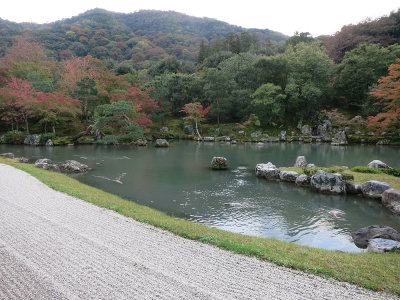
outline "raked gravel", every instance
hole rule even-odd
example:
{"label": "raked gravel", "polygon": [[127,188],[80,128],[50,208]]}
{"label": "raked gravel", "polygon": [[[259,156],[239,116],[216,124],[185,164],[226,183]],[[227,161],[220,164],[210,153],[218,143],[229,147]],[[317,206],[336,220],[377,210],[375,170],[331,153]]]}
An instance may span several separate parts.
{"label": "raked gravel", "polygon": [[0,299],[365,299],[397,299],[391,295],[369,291],[350,284],[327,279],[278,266],[258,259],[235,254],[209,245],[179,237],[169,232],[136,221],[59,192],[53,190],[30,175],[11,166],[0,164]]}

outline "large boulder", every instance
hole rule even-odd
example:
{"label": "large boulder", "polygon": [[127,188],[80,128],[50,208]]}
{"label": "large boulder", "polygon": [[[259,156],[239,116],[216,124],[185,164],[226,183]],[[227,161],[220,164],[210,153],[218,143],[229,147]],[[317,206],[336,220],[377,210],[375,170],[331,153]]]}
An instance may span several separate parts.
{"label": "large boulder", "polygon": [[391,188],[386,190],[382,193],[382,200],[381,200],[383,205],[388,208],[393,212],[397,214],[400,214],[400,191]]}
{"label": "large boulder", "polygon": [[294,166],[295,167],[300,167],[302,168],[307,166],[307,161],[305,157],[306,156],[298,156],[296,159]]}
{"label": "large boulder", "polygon": [[211,169],[216,170],[226,170],[228,167],[227,159],[224,157],[213,157],[211,163]]}
{"label": "large boulder", "polygon": [[274,165],[270,162],[269,162],[265,164],[264,163],[256,165],[255,172],[257,176],[266,178],[268,180],[275,180],[279,179],[280,170]]}
{"label": "large boulder", "polygon": [[184,128],[184,132],[187,134],[192,135],[194,133],[194,129],[192,125],[185,125]]}
{"label": "large boulder", "polygon": [[215,142],[215,137],[203,137],[203,141],[206,142]]}
{"label": "large boulder", "polygon": [[356,195],[358,194],[362,194],[361,185],[362,184],[358,184],[351,182],[347,182],[346,180],[346,193],[348,194],[352,194]]}
{"label": "large boulder", "polygon": [[45,144],[45,146],[51,147],[55,145],[54,144],[52,140],[50,139],[48,139]]}
{"label": "large boulder", "polygon": [[312,176],[311,177],[310,184],[312,188],[321,192],[324,192],[336,194],[345,194],[346,192],[346,185],[344,180],[343,179],[341,174],[335,173],[326,173],[325,171],[319,170]]}
{"label": "large boulder", "polygon": [[322,136],[324,138],[329,138],[329,136],[332,132],[332,126],[330,121],[326,119],[322,125],[318,125],[317,130],[317,134],[318,136]]}
{"label": "large boulder", "polygon": [[41,159],[38,159],[34,164],[36,167],[46,169],[44,170],[49,170],[57,172],[60,172],[60,169],[58,165],[57,164],[53,164],[52,160],[45,158]]}
{"label": "large boulder", "polygon": [[367,247],[370,240],[377,238],[389,239],[392,240],[396,241],[400,241],[400,233],[398,232],[394,229],[388,226],[380,225],[370,225],[372,226],[365,227],[360,229],[352,234],[352,237],[355,244],[360,247]]}
{"label": "large boulder", "polygon": [[1,155],[0,153],[0,157],[9,158],[13,159],[14,157],[15,159],[15,155],[12,153],[2,153]]}
{"label": "large boulder", "polygon": [[388,169],[392,168],[383,162],[379,160],[374,160],[370,162],[367,166],[371,168],[382,168]]}
{"label": "large boulder", "polygon": [[286,131],[281,131],[278,136],[279,140],[281,141],[285,141],[286,139]]}
{"label": "large boulder", "polygon": [[91,169],[86,165],[81,163],[74,160],[68,160],[58,164],[58,166],[61,172],[64,173],[72,174],[73,173],[83,173],[88,171]]}
{"label": "large boulder", "polygon": [[28,145],[37,146],[40,144],[41,135],[37,134],[31,134],[33,135],[29,135],[25,138],[24,143],[24,144]]}
{"label": "large boulder", "polygon": [[336,145],[334,146],[343,145],[347,145],[348,143],[346,133],[343,129],[343,131],[339,131],[339,132],[335,134],[334,138],[332,140],[331,145]]}
{"label": "large boulder", "polygon": [[169,131],[169,128],[165,126],[161,128],[160,131],[161,132],[165,133]]}
{"label": "large boulder", "polygon": [[280,179],[281,181],[290,182],[295,182],[297,178],[300,175],[296,172],[292,171],[280,171]]}
{"label": "large boulder", "polygon": [[139,139],[135,142],[137,146],[141,146],[142,147],[147,146],[148,143],[146,139]]}
{"label": "large boulder", "polygon": [[250,134],[252,135],[249,135],[253,138],[257,138],[262,136],[262,135],[261,131],[256,131]]}
{"label": "large boulder", "polygon": [[391,188],[391,186],[387,183],[373,180],[365,182],[361,186],[361,190],[364,197],[376,199],[381,199],[383,192]]}
{"label": "large boulder", "polygon": [[155,142],[155,147],[169,147],[169,142],[168,144],[167,140],[163,139],[157,139]]}
{"label": "large boulder", "polygon": [[367,252],[383,253],[392,251],[396,250],[400,250],[400,242],[388,239],[378,238],[374,238],[369,241],[367,249]]}
{"label": "large boulder", "polygon": [[5,135],[1,135],[0,138],[0,144],[2,144],[6,143],[6,136]]}
{"label": "large boulder", "polygon": [[296,178],[295,183],[297,186],[301,186],[303,187],[310,186],[310,177],[306,176],[308,175],[302,174],[300,175]]}
{"label": "large boulder", "polygon": [[308,125],[304,125],[301,127],[301,131],[302,135],[311,135],[312,131],[311,127],[308,126]]}

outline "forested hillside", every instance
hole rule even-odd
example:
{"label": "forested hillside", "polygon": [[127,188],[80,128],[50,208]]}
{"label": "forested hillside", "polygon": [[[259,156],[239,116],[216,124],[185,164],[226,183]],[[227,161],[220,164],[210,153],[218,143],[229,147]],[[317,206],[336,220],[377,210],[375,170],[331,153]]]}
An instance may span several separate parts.
{"label": "forested hillside", "polygon": [[[96,9],[72,18],[45,25],[23,24],[1,21],[0,96],[0,131],[19,136],[31,132],[51,132],[62,135],[73,135],[91,125],[93,130],[112,137],[103,141],[129,142],[149,131],[155,123],[160,127],[168,121],[185,118],[186,122],[207,122],[220,128],[220,124],[235,124],[236,131],[249,127],[297,129],[298,123],[316,126],[326,119],[336,122],[334,126],[350,128],[355,132],[382,134],[399,136],[400,128],[400,103],[398,70],[400,62],[399,32],[398,28],[400,11],[379,19],[347,26],[333,36],[314,38],[308,33],[297,33],[289,38],[270,30],[245,29],[207,18],[196,18],[173,12],[145,11],[129,14],[122,14]],[[223,134],[221,129],[211,134]]]}

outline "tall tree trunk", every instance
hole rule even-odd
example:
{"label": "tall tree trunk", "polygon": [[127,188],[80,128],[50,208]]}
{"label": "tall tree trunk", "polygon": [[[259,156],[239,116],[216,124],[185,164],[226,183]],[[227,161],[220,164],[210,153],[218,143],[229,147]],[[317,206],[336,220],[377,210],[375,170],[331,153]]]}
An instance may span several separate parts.
{"label": "tall tree trunk", "polygon": [[199,138],[202,139],[202,138],[198,130],[198,125],[196,120],[195,122],[195,126],[196,132]]}

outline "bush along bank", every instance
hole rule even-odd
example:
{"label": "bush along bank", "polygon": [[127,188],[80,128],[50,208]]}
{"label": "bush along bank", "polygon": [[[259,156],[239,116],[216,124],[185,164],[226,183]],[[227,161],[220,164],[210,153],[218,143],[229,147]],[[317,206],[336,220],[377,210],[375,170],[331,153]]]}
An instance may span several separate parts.
{"label": "bush along bank", "polygon": [[[255,168],[255,174],[267,180],[272,180],[293,183],[301,187],[308,187],[318,192],[334,194],[349,194],[358,195],[362,197],[376,199],[382,203],[382,205],[389,209],[394,213],[400,216],[400,191],[394,188],[389,183],[373,179],[376,174],[382,175],[396,183],[396,187],[400,186],[400,178],[395,178],[400,174],[400,170],[391,168],[382,162],[377,160],[368,165],[376,167],[356,167],[350,170],[346,167],[335,167],[325,168],[317,167],[312,164],[308,164],[304,156],[299,156],[296,160],[294,167],[284,168],[279,168],[270,162],[257,164]],[[354,242],[359,246],[368,246],[367,250],[373,252],[385,252],[400,249],[400,234],[392,228],[385,228],[379,232],[375,228],[371,228],[374,234],[368,233],[367,243],[363,245],[357,242],[356,233],[353,234]],[[361,183],[355,183],[356,172],[361,170],[363,172],[369,172],[373,178]],[[393,235],[388,235],[387,230],[395,232]],[[369,231],[365,228],[360,230]]]}

